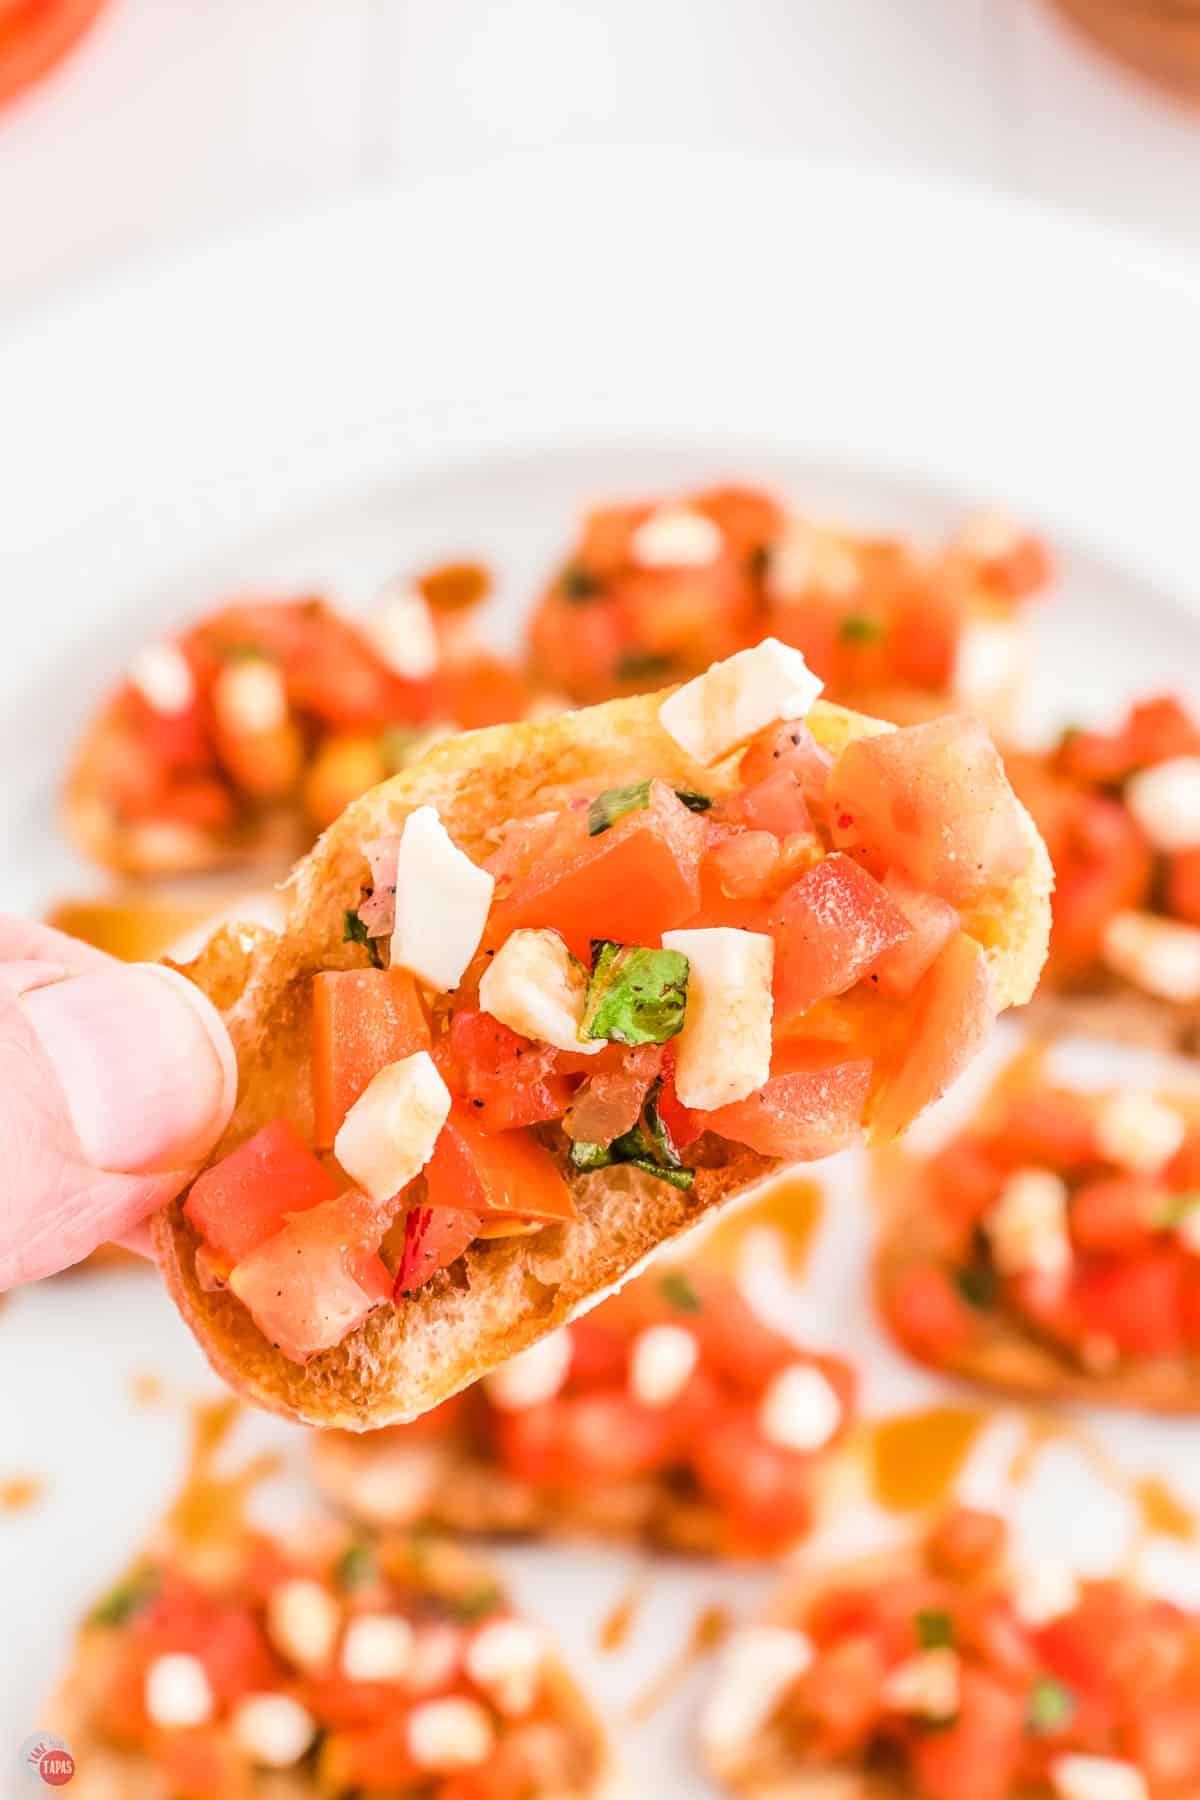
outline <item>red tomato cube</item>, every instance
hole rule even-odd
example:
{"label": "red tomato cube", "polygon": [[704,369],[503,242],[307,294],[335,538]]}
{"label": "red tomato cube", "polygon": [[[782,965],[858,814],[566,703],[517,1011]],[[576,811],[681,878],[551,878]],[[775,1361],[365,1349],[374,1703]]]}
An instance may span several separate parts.
{"label": "red tomato cube", "polygon": [[361,1195],[349,1192],[293,1219],[265,1243],[236,1264],[229,1278],[230,1288],[245,1305],[264,1336],[288,1358],[301,1364],[313,1355],[337,1345],[366,1318],[375,1306],[391,1298],[393,1280],[375,1249],[387,1224],[379,1209]]}
{"label": "red tomato cube", "polygon": [[911,935],[907,919],[879,882],[846,855],[832,855],[823,860],[787,889],[776,904],[769,923],[776,943],[774,992],[777,1015],[785,1020],[799,1016],[820,999],[842,994],[855,984],[883,953],[902,944]]}
{"label": "red tomato cube", "polygon": [[883,884],[888,896],[907,922],[910,934],[882,952],[871,972],[871,978],[884,993],[906,997],[912,993],[946,944],[959,928],[959,914],[949,902],[915,887],[896,870],[889,870]]}
{"label": "red tomato cube", "polygon": [[394,1293],[397,1300],[416,1291],[438,1271],[454,1262],[478,1235],[481,1221],[477,1214],[446,1206],[414,1206],[407,1214],[403,1252],[395,1283]]}
{"label": "red tomato cube", "polygon": [[433,1207],[446,1207],[484,1216],[501,1214],[550,1223],[573,1219],[576,1214],[570,1191],[551,1154],[527,1131],[488,1132],[477,1126],[468,1108],[456,1101],[440,1134],[433,1154],[425,1169],[428,1204]]}
{"label": "red tomato cube", "polygon": [[942,951],[914,993],[905,1019],[906,1041],[897,1063],[885,1073],[871,1120],[871,1135],[878,1141],[898,1135],[929,1105],[951,1086],[985,1042],[994,1017],[990,976],[983,948],[961,932]]}
{"label": "red tomato cube", "polygon": [[313,979],[313,1092],[316,1144],[330,1148],[346,1115],[376,1074],[384,1067],[430,1045],[430,1032],[414,977],[404,969],[369,969],[318,973]]}
{"label": "red tomato cube", "polygon": [[796,1161],[815,1161],[847,1147],[858,1140],[872,1072],[871,1060],[839,1060],[836,1046],[785,1043],[776,1046],[771,1076],[761,1089],[744,1100],[694,1115],[709,1129],[767,1156]]}
{"label": "red tomato cube", "polygon": [[951,1360],[967,1346],[974,1334],[974,1321],[969,1306],[959,1293],[946,1270],[930,1265],[915,1265],[901,1272],[885,1296],[884,1308],[888,1323],[896,1338],[919,1358],[938,1364]]}
{"label": "red tomato cube", "polygon": [[278,1232],[287,1213],[302,1212],[335,1197],[338,1188],[334,1178],[304,1144],[289,1122],[281,1118],[262,1129],[196,1179],[184,1203],[184,1212],[210,1248],[237,1262]]}

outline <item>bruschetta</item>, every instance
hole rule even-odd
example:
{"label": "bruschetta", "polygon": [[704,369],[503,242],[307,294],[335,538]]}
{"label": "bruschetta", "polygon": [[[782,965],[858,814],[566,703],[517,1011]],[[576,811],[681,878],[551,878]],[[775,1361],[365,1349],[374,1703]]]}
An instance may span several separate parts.
{"label": "bruschetta", "polygon": [[686,678],[712,661],[771,635],[800,649],[834,700],[904,724],[958,709],[977,713],[994,725],[1004,724],[1020,692],[1025,662],[1023,607],[1050,580],[1050,559],[1040,539],[994,514],[973,518],[936,550],[926,551],[900,537],[864,534],[791,513],[777,496],[756,487],[723,486],[691,494],[598,507],[586,517],[578,538],[539,600],[530,626],[531,658],[538,677],[579,701],[592,702]]}
{"label": "bruschetta", "polygon": [[355,797],[413,759],[432,736],[521,717],[530,702],[525,681],[515,668],[476,646],[463,619],[488,589],[486,570],[466,564],[445,566],[408,585],[389,588],[370,615],[352,618],[316,597],[233,599],[173,639],[147,645],[134,657],[125,677],[83,734],[67,781],[63,814],[69,834],[84,854],[113,870],[140,878],[263,865],[284,870]]}
{"label": "bruschetta", "polygon": [[940,1369],[1026,1393],[1174,1412],[1200,1412],[1200,1091],[1157,1094],[1137,1088],[1082,1092],[1052,1082],[1037,1051],[1024,1054],[1002,1077],[977,1118],[926,1161],[897,1148],[879,1154],[876,1176],[882,1231],[876,1266],[877,1293],[884,1320],[910,1353]]}
{"label": "bruschetta", "polygon": [[783,1161],[814,1161],[861,1139],[895,1136],[960,1073],[1002,1007],[1029,999],[1045,950],[1050,875],[1044,851],[981,725],[956,717],[897,731],[823,703],[799,652],[768,640],[674,691],[451,739],[350,807],[293,875],[282,933],[225,932],[189,970],[224,1011],[241,1067],[239,1106],[211,1164],[154,1227],[165,1281],[217,1370],[250,1399],[311,1423],[362,1430],[422,1414],[596,1302],[666,1242]]}
{"label": "bruschetta", "polygon": [[729,1280],[688,1264],[656,1265],[586,1316],[559,1329],[418,1421],[371,1434],[315,1433],[311,1444],[315,1475],[325,1497],[351,1516],[378,1527],[430,1523],[466,1532],[639,1541],[659,1548],[726,1557],[772,1557],[804,1537],[820,1510],[836,1453],[853,1424],[856,1386],[854,1370],[844,1359],[803,1349],[764,1322]]}
{"label": "bruschetta", "polygon": [[231,1486],[207,1483],[181,1500],[125,1575],[96,1602],[79,1632],[65,1677],[42,1715],[46,1729],[67,1741],[75,1764],[71,1790],[82,1800],[477,1800],[611,1800],[618,1791],[601,1726],[558,1660],[543,1628],[515,1612],[487,1563],[433,1534],[369,1533],[318,1516],[276,1537],[246,1525]]}
{"label": "bruschetta", "polygon": [[814,1570],[789,1579],[761,1621],[730,1638],[701,1722],[704,1752],[716,1780],[747,1800],[1183,1800],[1200,1791],[1200,1617],[1119,1578],[1079,1580],[1066,1563],[1020,1561],[1010,1553],[1006,1524],[994,1514],[960,1508],[941,1516],[925,1540],[838,1570]]}
{"label": "bruschetta", "polygon": [[1178,699],[1163,695],[1139,702],[1112,731],[1070,729],[1047,754],[1009,753],[1010,778],[1044,834],[1056,871],[1053,934],[1039,1008],[1046,1023],[1189,1054],[1200,1052],[1200,727]]}

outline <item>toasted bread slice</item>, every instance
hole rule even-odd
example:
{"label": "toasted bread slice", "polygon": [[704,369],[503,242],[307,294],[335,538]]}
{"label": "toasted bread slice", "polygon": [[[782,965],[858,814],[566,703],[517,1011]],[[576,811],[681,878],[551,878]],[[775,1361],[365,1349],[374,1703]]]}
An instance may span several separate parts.
{"label": "toasted bread slice", "polygon": [[[203,1290],[194,1269],[197,1238],[179,1199],[155,1219],[155,1241],[166,1284],[214,1367],[235,1389],[261,1406],[317,1425],[363,1430],[417,1416],[592,1304],[627,1278],[661,1246],[771,1169],[765,1156],[708,1135],[699,1143],[694,1187],[684,1192],[626,1165],[581,1176],[566,1167],[565,1138],[557,1147],[577,1205],[577,1220],[525,1237],[474,1243],[454,1271],[441,1272],[401,1307],[378,1309],[340,1345],[299,1366],[274,1349],[231,1293]],[[187,970],[223,1012],[237,1052],[241,1078],[238,1106],[213,1161],[282,1113],[311,1141],[309,1022],[313,974],[357,965],[362,952],[343,942],[345,912],[359,904],[366,842],[397,830],[415,806],[432,803],[459,846],[481,861],[492,850],[491,828],[537,810],[545,795],[590,785],[596,790],[654,775],[717,796],[736,787],[736,756],[713,768],[695,764],[658,722],[662,692],[538,721],[479,731],[437,744],[416,764],[353,803],[299,866],[287,886],[288,918],[281,934],[226,929]],[[964,928],[985,948],[994,1010],[1029,999],[1044,957],[1049,925],[1050,864],[1032,823],[1023,814],[1029,857],[1022,873],[964,916]],[[835,755],[853,738],[890,727],[818,701],[806,721],[820,743]]]}
{"label": "toasted bread slice", "polygon": [[1171,1001],[1149,994],[1104,970],[1098,970],[1087,986],[1064,986],[1048,980],[1039,987],[1031,1019],[1037,1028],[1052,1033],[1075,1034],[1112,1040],[1171,1054],[1200,1057],[1200,1004]]}

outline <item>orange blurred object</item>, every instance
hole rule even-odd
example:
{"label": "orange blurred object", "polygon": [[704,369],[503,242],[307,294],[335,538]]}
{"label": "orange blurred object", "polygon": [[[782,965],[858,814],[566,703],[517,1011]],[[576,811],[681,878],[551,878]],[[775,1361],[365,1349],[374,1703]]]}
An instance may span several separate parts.
{"label": "orange blurred object", "polygon": [[1200,103],[1200,0],[1051,0],[1059,13],[1095,44],[1156,85],[1193,104]]}
{"label": "orange blurred object", "polygon": [[0,106],[44,76],[74,45],[90,26],[107,0],[0,0]]}

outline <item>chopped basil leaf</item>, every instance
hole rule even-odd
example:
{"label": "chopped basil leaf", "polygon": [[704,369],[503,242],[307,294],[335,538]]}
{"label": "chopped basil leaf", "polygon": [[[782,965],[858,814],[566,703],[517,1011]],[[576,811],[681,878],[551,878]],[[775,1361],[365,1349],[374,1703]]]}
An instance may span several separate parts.
{"label": "chopped basil leaf", "polygon": [[366,1542],[359,1542],[348,1547],[339,1558],[335,1566],[335,1580],[344,1591],[350,1591],[370,1584],[375,1580],[377,1572],[375,1557],[371,1548]]}
{"label": "chopped basil leaf", "polygon": [[125,1623],[145,1606],[153,1597],[159,1587],[159,1575],[157,1570],[149,1566],[136,1570],[117,1584],[95,1607],[90,1616],[91,1623],[114,1628]]}
{"label": "chopped basil leaf", "polygon": [[273,661],[268,650],[261,645],[252,641],[243,641],[224,646],[219,653],[225,662],[262,661]]}
{"label": "chopped basil leaf", "polygon": [[628,1164],[682,1191],[690,1191],[694,1184],[695,1172],[689,1168],[664,1167],[652,1159],[637,1157],[625,1159]]}
{"label": "chopped basil leaf", "polygon": [[494,1582],[484,1581],[454,1598],[450,1603],[454,1615],[464,1623],[477,1622],[498,1609],[503,1601],[501,1591]]}
{"label": "chopped basil leaf", "polygon": [[667,1302],[681,1312],[694,1313],[702,1311],[702,1301],[687,1274],[682,1270],[672,1270],[663,1275],[660,1282],[660,1290]]}
{"label": "chopped basil leaf", "polygon": [[1044,1734],[1059,1731],[1069,1725],[1075,1713],[1075,1699],[1071,1690],[1058,1679],[1048,1676],[1040,1676],[1034,1683],[1029,1694],[1026,1712],[1026,1726],[1033,1733]]}
{"label": "chopped basil leaf", "polygon": [[594,598],[601,590],[601,584],[597,577],[581,562],[571,561],[564,566],[560,576],[560,587],[564,598],[575,603],[584,602]]}
{"label": "chopped basil leaf", "polygon": [[647,807],[649,803],[651,783],[649,779],[640,783],[612,788],[604,791],[591,801],[588,814],[588,826],[589,836],[599,835],[627,813]]}
{"label": "chopped basil leaf", "polygon": [[865,645],[879,642],[886,636],[886,628],[882,621],[872,615],[862,614],[849,614],[841,620],[838,630],[839,639],[844,643]]}
{"label": "chopped basil leaf", "polygon": [[642,1118],[635,1126],[608,1145],[582,1142],[573,1142],[569,1155],[570,1165],[583,1172],[619,1165],[633,1166],[682,1190],[690,1190],[694,1183],[694,1170],[682,1166],[678,1153],[658,1112],[656,1103],[661,1084],[660,1080],[652,1086],[645,1105]]}
{"label": "chopped basil leaf", "polygon": [[683,952],[603,942],[595,955],[579,1034],[582,1039],[612,1039],[628,1045],[663,1044],[680,1031],[685,1017],[689,963]]}
{"label": "chopped basil leaf", "polygon": [[997,1277],[990,1265],[980,1262],[961,1267],[955,1271],[954,1278],[955,1284],[962,1297],[970,1305],[979,1310],[987,1310],[994,1305],[997,1289]]}
{"label": "chopped basil leaf", "polygon": [[1200,1190],[1190,1190],[1164,1196],[1155,1210],[1151,1221],[1156,1229],[1167,1230],[1177,1228],[1191,1211],[1200,1206]]}
{"label": "chopped basil leaf", "polygon": [[367,927],[356,911],[347,909],[344,914],[343,942],[352,942],[360,945],[368,951],[372,965],[377,968],[382,968],[382,961],[377,941],[369,935]]}
{"label": "chopped basil leaf", "polygon": [[712,797],[690,790],[681,790],[675,789],[675,795],[688,810],[697,813],[702,813],[711,809],[713,802]]}
{"label": "chopped basil leaf", "polygon": [[922,1649],[954,1648],[955,1639],[953,1619],[948,1612],[937,1610],[920,1610],[914,1618],[918,1643]]}
{"label": "chopped basil leaf", "polygon": [[672,667],[672,658],[658,653],[630,652],[620,658],[616,671],[617,680],[636,681],[654,679],[668,675]]}
{"label": "chopped basil leaf", "polygon": [[581,1172],[586,1172],[610,1166],[614,1159],[608,1145],[574,1140],[569,1153],[570,1165]]}

